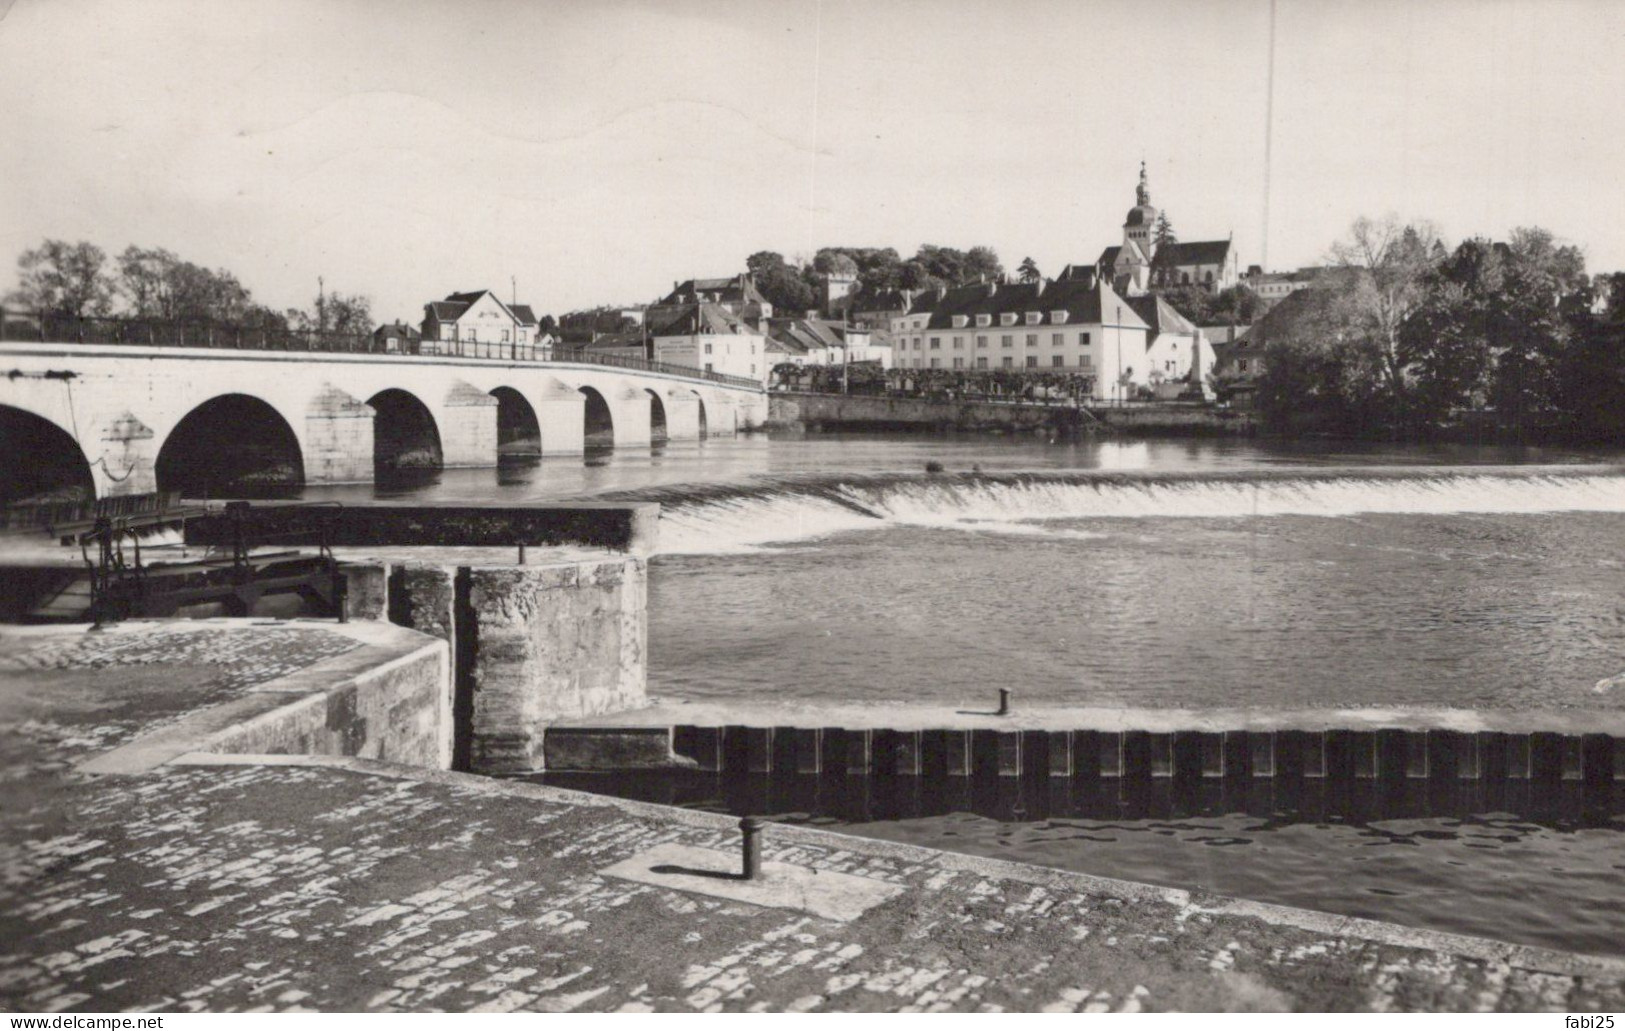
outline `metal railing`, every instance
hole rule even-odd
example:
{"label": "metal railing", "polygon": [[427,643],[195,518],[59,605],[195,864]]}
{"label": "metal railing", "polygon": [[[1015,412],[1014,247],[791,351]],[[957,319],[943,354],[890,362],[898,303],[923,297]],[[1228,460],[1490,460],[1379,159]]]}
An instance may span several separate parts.
{"label": "metal railing", "polygon": [[562,362],[580,362],[704,379],[728,385],[764,390],[765,383],[749,378],[713,372],[653,360],[585,351],[555,351],[552,360]]}
{"label": "metal railing", "polygon": [[596,353],[558,350],[546,344],[479,341],[436,341],[402,340],[393,346],[370,333],[356,334],[296,330],[273,326],[250,327],[107,317],[62,317],[0,308],[0,342],[39,342],[271,351],[451,357],[528,362],[576,362],[673,375],[731,386],[763,390],[765,385],[757,380],[657,361]]}

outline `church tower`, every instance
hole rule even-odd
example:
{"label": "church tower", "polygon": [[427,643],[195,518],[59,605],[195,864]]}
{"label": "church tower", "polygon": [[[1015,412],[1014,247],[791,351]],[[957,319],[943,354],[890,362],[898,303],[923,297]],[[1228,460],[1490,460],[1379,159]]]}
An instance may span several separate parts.
{"label": "church tower", "polygon": [[1124,225],[1124,250],[1131,253],[1136,246],[1147,262],[1153,257],[1153,234],[1158,215],[1157,209],[1151,205],[1145,164],[1142,160],[1139,181],[1136,190],[1136,206],[1128,212]]}

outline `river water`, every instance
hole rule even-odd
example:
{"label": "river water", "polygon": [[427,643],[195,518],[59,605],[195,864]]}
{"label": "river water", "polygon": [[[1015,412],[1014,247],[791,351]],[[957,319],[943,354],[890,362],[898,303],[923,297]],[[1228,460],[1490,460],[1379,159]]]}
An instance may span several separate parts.
{"label": "river water", "polygon": [[[1333,450],[1224,441],[1041,442],[1027,439],[832,436],[755,437],[440,475],[435,481],[375,490],[440,500],[647,499],[662,502],[661,553],[651,564],[649,691],[659,697],[959,703],[985,708],[996,687],[1012,687],[1020,704],[1195,707],[1427,706],[1621,709],[1625,693],[1625,608],[1625,455],[1524,449],[1339,447]],[[967,799],[875,808],[812,796],[739,798],[714,782],[657,789],[679,803],[761,812],[952,849],[1589,951],[1625,951],[1613,938],[1625,911],[1619,796],[1569,803],[1484,796],[1337,808],[1290,799],[1190,798],[1147,810],[1143,799],[1049,805]],[[359,497],[375,488],[311,488],[306,497]],[[649,796],[651,787],[628,782],[591,787]]]}

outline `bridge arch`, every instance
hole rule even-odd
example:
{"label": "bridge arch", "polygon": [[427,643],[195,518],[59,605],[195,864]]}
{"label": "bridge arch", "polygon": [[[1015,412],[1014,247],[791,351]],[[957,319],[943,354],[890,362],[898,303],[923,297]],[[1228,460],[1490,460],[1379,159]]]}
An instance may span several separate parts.
{"label": "bridge arch", "polygon": [[290,423],[274,406],[260,398],[240,392],[218,395],[192,408],[166,435],[155,462],[156,486],[161,491],[178,491],[190,498],[278,496],[304,486],[304,463],[299,439]]}
{"label": "bridge arch", "polygon": [[704,441],[708,435],[707,411],[703,394],[697,390],[692,390],[697,408],[697,424],[698,428],[697,439]]}
{"label": "bridge arch", "polygon": [[650,444],[663,444],[669,441],[669,430],[665,405],[657,391],[649,388],[644,388],[649,397],[650,421]]}
{"label": "bridge arch", "polygon": [[96,492],[91,466],[77,440],[67,431],[50,420],[22,409],[0,404],[0,453],[8,457],[0,465],[0,507],[25,501],[84,502],[94,500]]}
{"label": "bridge arch", "polygon": [[578,387],[580,393],[585,396],[584,415],[584,443],[586,447],[613,447],[615,440],[614,420],[607,400],[599,390],[590,386]]}
{"label": "bridge arch", "polygon": [[539,457],[542,453],[542,434],[536,410],[523,394],[511,387],[499,386],[488,392],[498,400],[497,422],[498,430],[498,457]]}
{"label": "bridge arch", "polygon": [[415,394],[399,388],[387,388],[368,398],[367,403],[375,412],[373,424],[373,454],[375,474],[385,475],[405,471],[423,471],[440,470],[443,466],[443,452],[440,433],[432,412]]}

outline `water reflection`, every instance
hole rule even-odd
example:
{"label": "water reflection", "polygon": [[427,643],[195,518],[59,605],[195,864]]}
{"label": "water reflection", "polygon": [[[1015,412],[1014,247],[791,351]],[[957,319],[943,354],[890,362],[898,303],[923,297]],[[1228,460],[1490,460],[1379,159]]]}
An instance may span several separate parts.
{"label": "water reflection", "polygon": [[1561,949],[1602,954],[1625,953],[1618,929],[1625,916],[1620,832],[1625,829],[1625,786],[1517,781],[1485,782],[1231,779],[1227,780],[749,776],[682,773],[677,775],[546,775],[545,783],[700,809],[838,829],[845,833],[1063,869]]}
{"label": "water reflection", "polygon": [[1374,780],[1249,778],[1201,779],[1064,778],[769,775],[716,774],[679,771],[670,773],[546,774],[544,783],[632,799],[740,815],[761,815],[785,823],[856,824],[968,813],[1009,824],[1057,820],[1176,820],[1238,814],[1252,818],[1258,832],[1304,823],[1366,826],[1390,821],[1510,819],[1557,830],[1625,826],[1625,785],[1527,781]]}

